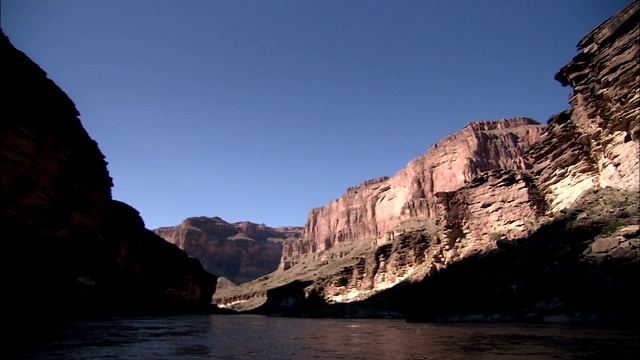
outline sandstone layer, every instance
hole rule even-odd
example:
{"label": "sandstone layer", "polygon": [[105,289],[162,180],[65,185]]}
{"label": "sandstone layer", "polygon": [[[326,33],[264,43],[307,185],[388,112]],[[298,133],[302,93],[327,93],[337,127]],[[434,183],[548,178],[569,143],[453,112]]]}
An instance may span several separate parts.
{"label": "sandstone layer", "polygon": [[375,241],[373,249],[362,254],[352,253],[348,255],[356,259],[355,264],[344,267],[337,273],[315,281],[311,288],[326,303],[345,303],[366,299],[375,294],[405,281],[415,282],[440,271],[450,265],[467,258],[487,253],[497,248],[499,243],[508,242],[531,235],[537,228],[541,218],[545,218],[545,202],[527,172],[514,170],[495,170],[483,174],[456,191],[437,193],[436,210],[438,217],[435,221],[424,221],[418,225],[390,232]]}
{"label": "sandstone layer", "polygon": [[198,261],[190,258],[183,251],[147,230],[137,212],[126,204],[111,199],[111,181],[103,154],[81,125],[75,105],[47,76],[45,72],[23,53],[13,47],[3,33],[0,44],[2,56],[3,113],[0,132],[1,141],[2,237],[9,268],[4,272],[6,295],[13,317],[21,322],[12,331],[25,328],[32,331],[30,320],[40,323],[51,317],[157,311],[177,311],[209,309],[211,296],[215,288],[216,277],[204,271]]}
{"label": "sandstone layer", "polygon": [[207,271],[230,280],[235,284],[239,284],[252,280],[276,270],[280,262],[282,253],[282,244],[286,241],[296,241],[303,229],[299,227],[288,227],[272,228],[265,225],[246,222],[228,223],[218,217],[193,217],[184,220],[181,224],[171,227],[164,227],[153,230],[156,234],[184,250],[189,256],[199,259]]}

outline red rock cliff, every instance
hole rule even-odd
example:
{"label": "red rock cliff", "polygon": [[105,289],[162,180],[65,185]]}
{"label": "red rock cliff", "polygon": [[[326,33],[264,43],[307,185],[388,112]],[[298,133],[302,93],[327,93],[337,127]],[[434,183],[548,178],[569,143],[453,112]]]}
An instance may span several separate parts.
{"label": "red rock cliff", "polygon": [[[303,239],[285,247],[281,269],[262,279],[215,295],[214,301],[221,306],[241,310],[255,309],[268,313],[318,314],[331,309],[326,304],[337,304],[334,314],[357,316],[401,316],[424,321],[514,321],[600,323],[638,325],[636,313],[619,304],[637,302],[638,235],[638,145],[639,141],[638,108],[638,10],[640,1],[633,1],[579,42],[584,51],[555,76],[564,84],[575,86],[571,98],[572,109],[552,117],[546,127],[523,123],[510,127],[507,122],[471,124],[461,131],[442,140],[391,178],[374,179],[347,190],[345,195],[325,206],[311,211]],[[344,241],[352,239],[373,238],[408,215],[409,219],[374,241]]]}
{"label": "red rock cliff", "polygon": [[350,188],[339,198],[322,207],[311,209],[305,227],[302,240],[285,246],[283,256],[288,257],[304,253],[315,252],[330,248],[340,242],[381,236],[402,222],[415,217],[430,218],[436,217],[436,202],[434,194],[438,192],[455,190],[480,173],[494,169],[527,169],[529,165],[523,155],[538,138],[546,127],[528,118],[515,118],[471,123],[460,131],[446,137],[430,147],[425,154],[413,160],[404,168],[391,178],[384,177],[367,181],[357,186]]}

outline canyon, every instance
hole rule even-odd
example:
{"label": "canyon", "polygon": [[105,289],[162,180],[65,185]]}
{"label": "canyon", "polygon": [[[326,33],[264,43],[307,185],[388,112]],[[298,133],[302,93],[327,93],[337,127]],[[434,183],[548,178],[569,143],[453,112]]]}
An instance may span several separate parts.
{"label": "canyon", "polygon": [[545,126],[526,118],[474,122],[430,147],[428,151],[391,177],[376,178],[347,189],[343,195],[324,206],[311,210],[300,239],[284,244],[279,270],[237,287],[215,292],[215,305],[244,312],[302,316],[397,317],[425,321],[509,321],[616,324],[633,325],[639,319],[622,304],[633,304],[639,299],[634,290],[639,264],[639,159],[640,152],[638,38],[638,1],[633,1],[578,42],[581,52],[554,76],[563,86],[571,86],[570,108],[550,118]]}
{"label": "canyon", "polygon": [[274,228],[246,221],[229,223],[218,217],[190,217],[177,225],[148,230],[136,209],[111,197],[112,182],[103,153],[83,128],[75,104],[44,72],[2,34],[4,114],[0,131],[1,148],[3,223],[2,234],[9,263],[4,275],[15,321],[9,324],[16,338],[25,338],[44,321],[70,317],[227,311],[290,316],[403,318],[416,321],[502,321],[597,324],[634,326],[640,320],[633,306],[640,300],[636,291],[640,262],[639,173],[640,138],[639,1],[634,0],[579,41],[580,52],[554,76],[562,86],[571,86],[570,108],[551,117],[545,125],[526,117],[471,122],[457,132],[442,139],[391,177],[385,176],[361,182],[327,204],[310,210],[305,226]]}

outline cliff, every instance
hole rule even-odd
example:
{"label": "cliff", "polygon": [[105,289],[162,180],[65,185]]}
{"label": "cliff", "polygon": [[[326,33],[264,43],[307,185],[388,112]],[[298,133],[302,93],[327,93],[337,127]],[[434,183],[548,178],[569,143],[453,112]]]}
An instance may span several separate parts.
{"label": "cliff", "polygon": [[[546,128],[531,119],[517,118],[472,123],[430,147],[427,153],[413,160],[393,177],[383,177],[366,181],[360,185],[349,188],[343,196],[324,207],[311,210],[303,235],[324,233],[324,239],[305,238],[284,244],[279,271],[237,288],[220,290],[214,297],[215,304],[239,310],[246,310],[266,301],[268,289],[284,286],[291,280],[311,281],[308,291],[312,290],[325,303],[342,303],[360,300],[405,281],[419,279],[456,261],[492,248],[498,238],[511,239],[530,234],[538,225],[539,218],[545,214],[546,204],[535,183],[526,170],[530,166],[525,160],[524,153]],[[403,235],[412,231],[426,231],[434,233],[434,244],[427,253],[421,244],[414,248],[401,241]]]}
{"label": "cliff", "polygon": [[528,160],[534,164],[533,172],[539,178],[539,182],[553,211],[558,211],[569,206],[584,192],[590,189],[610,186],[614,188],[638,190],[640,182],[638,144],[640,140],[640,97],[638,56],[640,32],[639,28],[638,1],[633,1],[614,16],[597,27],[577,44],[582,51],[554,76],[564,86],[571,86],[573,90],[570,96],[571,109],[550,118],[548,130],[528,154]]}
{"label": "cliff", "polygon": [[47,76],[45,72],[23,53],[13,47],[3,33],[0,44],[3,61],[2,68],[3,106],[0,134],[1,140],[2,235],[4,251],[8,260],[8,269],[3,273],[7,298],[13,317],[19,321],[15,330],[24,328],[32,332],[30,320],[40,323],[47,319],[69,316],[140,312],[208,310],[216,281],[214,276],[205,272],[197,261],[189,258],[184,252],[147,230],[137,212],[127,205],[111,199],[111,182],[104,158],[97,145],[83,128],[74,104]]}
{"label": "cliff", "polygon": [[152,231],[158,235],[182,249],[190,256],[199,259],[207,271],[230,280],[236,284],[240,284],[252,280],[276,270],[280,262],[283,243],[287,241],[293,241],[299,238],[302,229],[298,227],[290,227],[272,228],[265,225],[246,222],[228,223],[217,217],[193,217],[184,220],[181,224],[171,227],[163,227]]}
{"label": "cliff", "polygon": [[370,180],[349,189],[339,198],[322,207],[311,209],[300,241],[285,245],[282,259],[287,260],[300,254],[325,250],[345,241],[377,238],[407,220],[414,218],[433,218],[437,217],[435,193],[455,190],[481,173],[493,169],[526,169],[530,167],[523,155],[542,133],[545,127],[527,117],[470,123],[460,131],[446,137],[430,147],[426,153],[410,162],[394,176]]}
{"label": "cliff", "polygon": [[[547,220],[547,206],[531,175],[525,170],[498,170],[482,173],[455,191],[434,193],[433,206],[434,218],[412,218],[375,239],[343,242],[327,250],[296,255],[295,260],[287,263],[286,254],[279,270],[253,282],[236,288],[222,290],[214,295],[214,303],[237,310],[247,310],[268,301],[268,289],[278,288],[292,281],[308,282],[304,291],[323,304],[341,304],[361,301],[405,282],[418,282],[445,269],[450,265],[468,258],[485,255],[498,248],[498,244],[505,244],[534,234],[543,222]],[[259,311],[265,311],[264,304]]]}
{"label": "cliff", "polygon": [[637,326],[638,315],[625,306],[637,302],[636,284],[640,261],[638,166],[638,15],[639,1],[634,1],[594,30],[578,44],[583,51],[555,76],[564,85],[572,85],[571,108],[552,117],[545,128],[522,119],[474,123],[437,143],[393,177],[374,179],[347,190],[345,195],[325,206],[311,211],[302,239],[284,248],[281,269],[260,279],[214,295],[214,302],[224,307],[260,313],[352,317],[400,317],[421,321],[504,321],[595,324]]}

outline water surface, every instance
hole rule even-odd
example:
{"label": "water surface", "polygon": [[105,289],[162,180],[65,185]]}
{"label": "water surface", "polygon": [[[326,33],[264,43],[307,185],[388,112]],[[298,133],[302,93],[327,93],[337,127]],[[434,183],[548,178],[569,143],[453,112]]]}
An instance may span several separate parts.
{"label": "water surface", "polygon": [[309,359],[484,359],[637,359],[639,353],[638,332],[556,326],[497,324],[419,324],[396,320],[299,319],[243,315],[215,315],[209,316],[187,315],[188,316],[116,318],[104,320],[79,321],[60,324],[38,344],[28,349],[27,358],[66,359]]}

